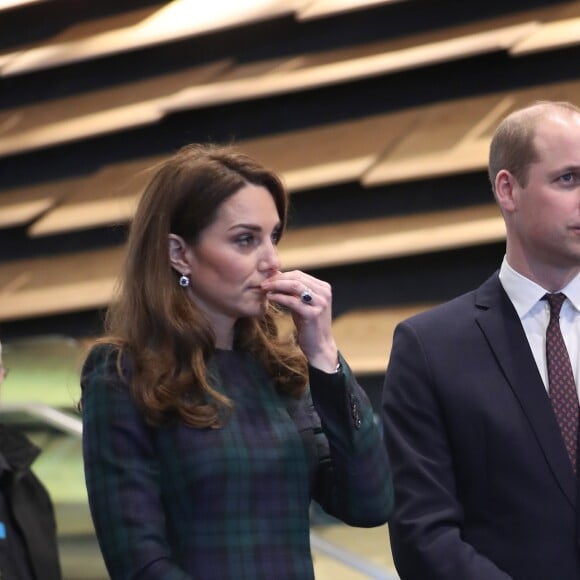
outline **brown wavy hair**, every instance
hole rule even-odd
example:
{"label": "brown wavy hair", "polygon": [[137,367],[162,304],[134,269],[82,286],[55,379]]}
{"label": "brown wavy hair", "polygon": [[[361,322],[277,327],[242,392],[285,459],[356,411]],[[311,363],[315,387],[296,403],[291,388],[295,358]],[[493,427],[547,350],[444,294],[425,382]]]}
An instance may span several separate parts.
{"label": "brown wavy hair", "polygon": [[[133,396],[149,424],[160,425],[177,418],[193,427],[219,427],[234,406],[230,399],[213,388],[208,379],[207,364],[215,349],[215,335],[206,317],[178,284],[178,275],[169,263],[168,237],[171,232],[180,236],[189,244],[194,245],[203,230],[215,221],[219,207],[247,183],[265,187],[271,194],[278,212],[282,231],[287,223],[288,196],[278,176],[250,157],[229,147],[194,144],[183,148],[158,167],[141,198],[129,232],[125,262],[116,297],[107,311],[105,327],[108,335],[100,340],[120,346],[117,367],[121,373],[123,355],[129,355],[132,371],[127,379]],[[307,369],[305,357],[291,338],[279,338],[275,318],[280,312],[270,303],[264,317],[238,319],[235,328],[235,348],[247,351],[259,360],[274,379],[279,392],[297,398],[303,393],[307,382]]]}

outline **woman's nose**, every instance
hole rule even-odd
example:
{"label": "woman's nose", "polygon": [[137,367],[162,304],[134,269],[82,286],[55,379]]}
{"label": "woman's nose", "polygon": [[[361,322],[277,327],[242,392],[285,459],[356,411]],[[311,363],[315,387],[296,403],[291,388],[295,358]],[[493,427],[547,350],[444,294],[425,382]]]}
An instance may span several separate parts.
{"label": "woman's nose", "polygon": [[259,267],[260,271],[270,271],[274,272],[279,270],[281,264],[279,259],[278,248],[273,242],[269,242],[264,249],[264,253],[260,260]]}

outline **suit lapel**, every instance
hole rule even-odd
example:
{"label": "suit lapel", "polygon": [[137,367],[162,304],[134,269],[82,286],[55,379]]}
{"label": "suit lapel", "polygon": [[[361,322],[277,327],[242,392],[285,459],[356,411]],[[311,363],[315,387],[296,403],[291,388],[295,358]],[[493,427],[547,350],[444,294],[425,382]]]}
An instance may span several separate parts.
{"label": "suit lapel", "polygon": [[496,274],[482,285],[476,293],[476,321],[482,330],[508,382],[528,419],[548,463],[562,490],[572,505],[576,507],[576,494],[577,480],[570,467],[565,447],[545,389],[519,318]]}

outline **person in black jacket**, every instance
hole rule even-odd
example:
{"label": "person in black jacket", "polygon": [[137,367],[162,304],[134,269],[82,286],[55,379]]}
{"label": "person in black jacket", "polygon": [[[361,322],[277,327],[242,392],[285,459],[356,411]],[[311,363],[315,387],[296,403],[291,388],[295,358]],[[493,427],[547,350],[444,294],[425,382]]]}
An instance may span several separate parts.
{"label": "person in black jacket", "polygon": [[[31,470],[31,465],[40,452],[21,432],[13,427],[0,423],[0,580],[60,580],[62,577],[57,544],[56,525],[53,506],[45,488]],[[2,349],[0,343],[0,388],[7,374],[7,370],[2,361]]]}

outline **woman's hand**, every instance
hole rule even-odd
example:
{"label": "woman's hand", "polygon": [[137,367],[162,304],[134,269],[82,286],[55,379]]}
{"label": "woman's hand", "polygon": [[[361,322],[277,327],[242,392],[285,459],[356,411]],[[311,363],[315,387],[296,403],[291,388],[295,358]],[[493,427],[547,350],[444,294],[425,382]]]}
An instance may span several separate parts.
{"label": "woman's hand", "polygon": [[307,358],[310,365],[323,371],[331,373],[335,372],[338,362],[338,352],[332,333],[332,290],[329,284],[298,270],[287,272],[279,272],[266,280],[261,286],[267,293],[268,299],[290,310],[297,330],[297,342]]}

